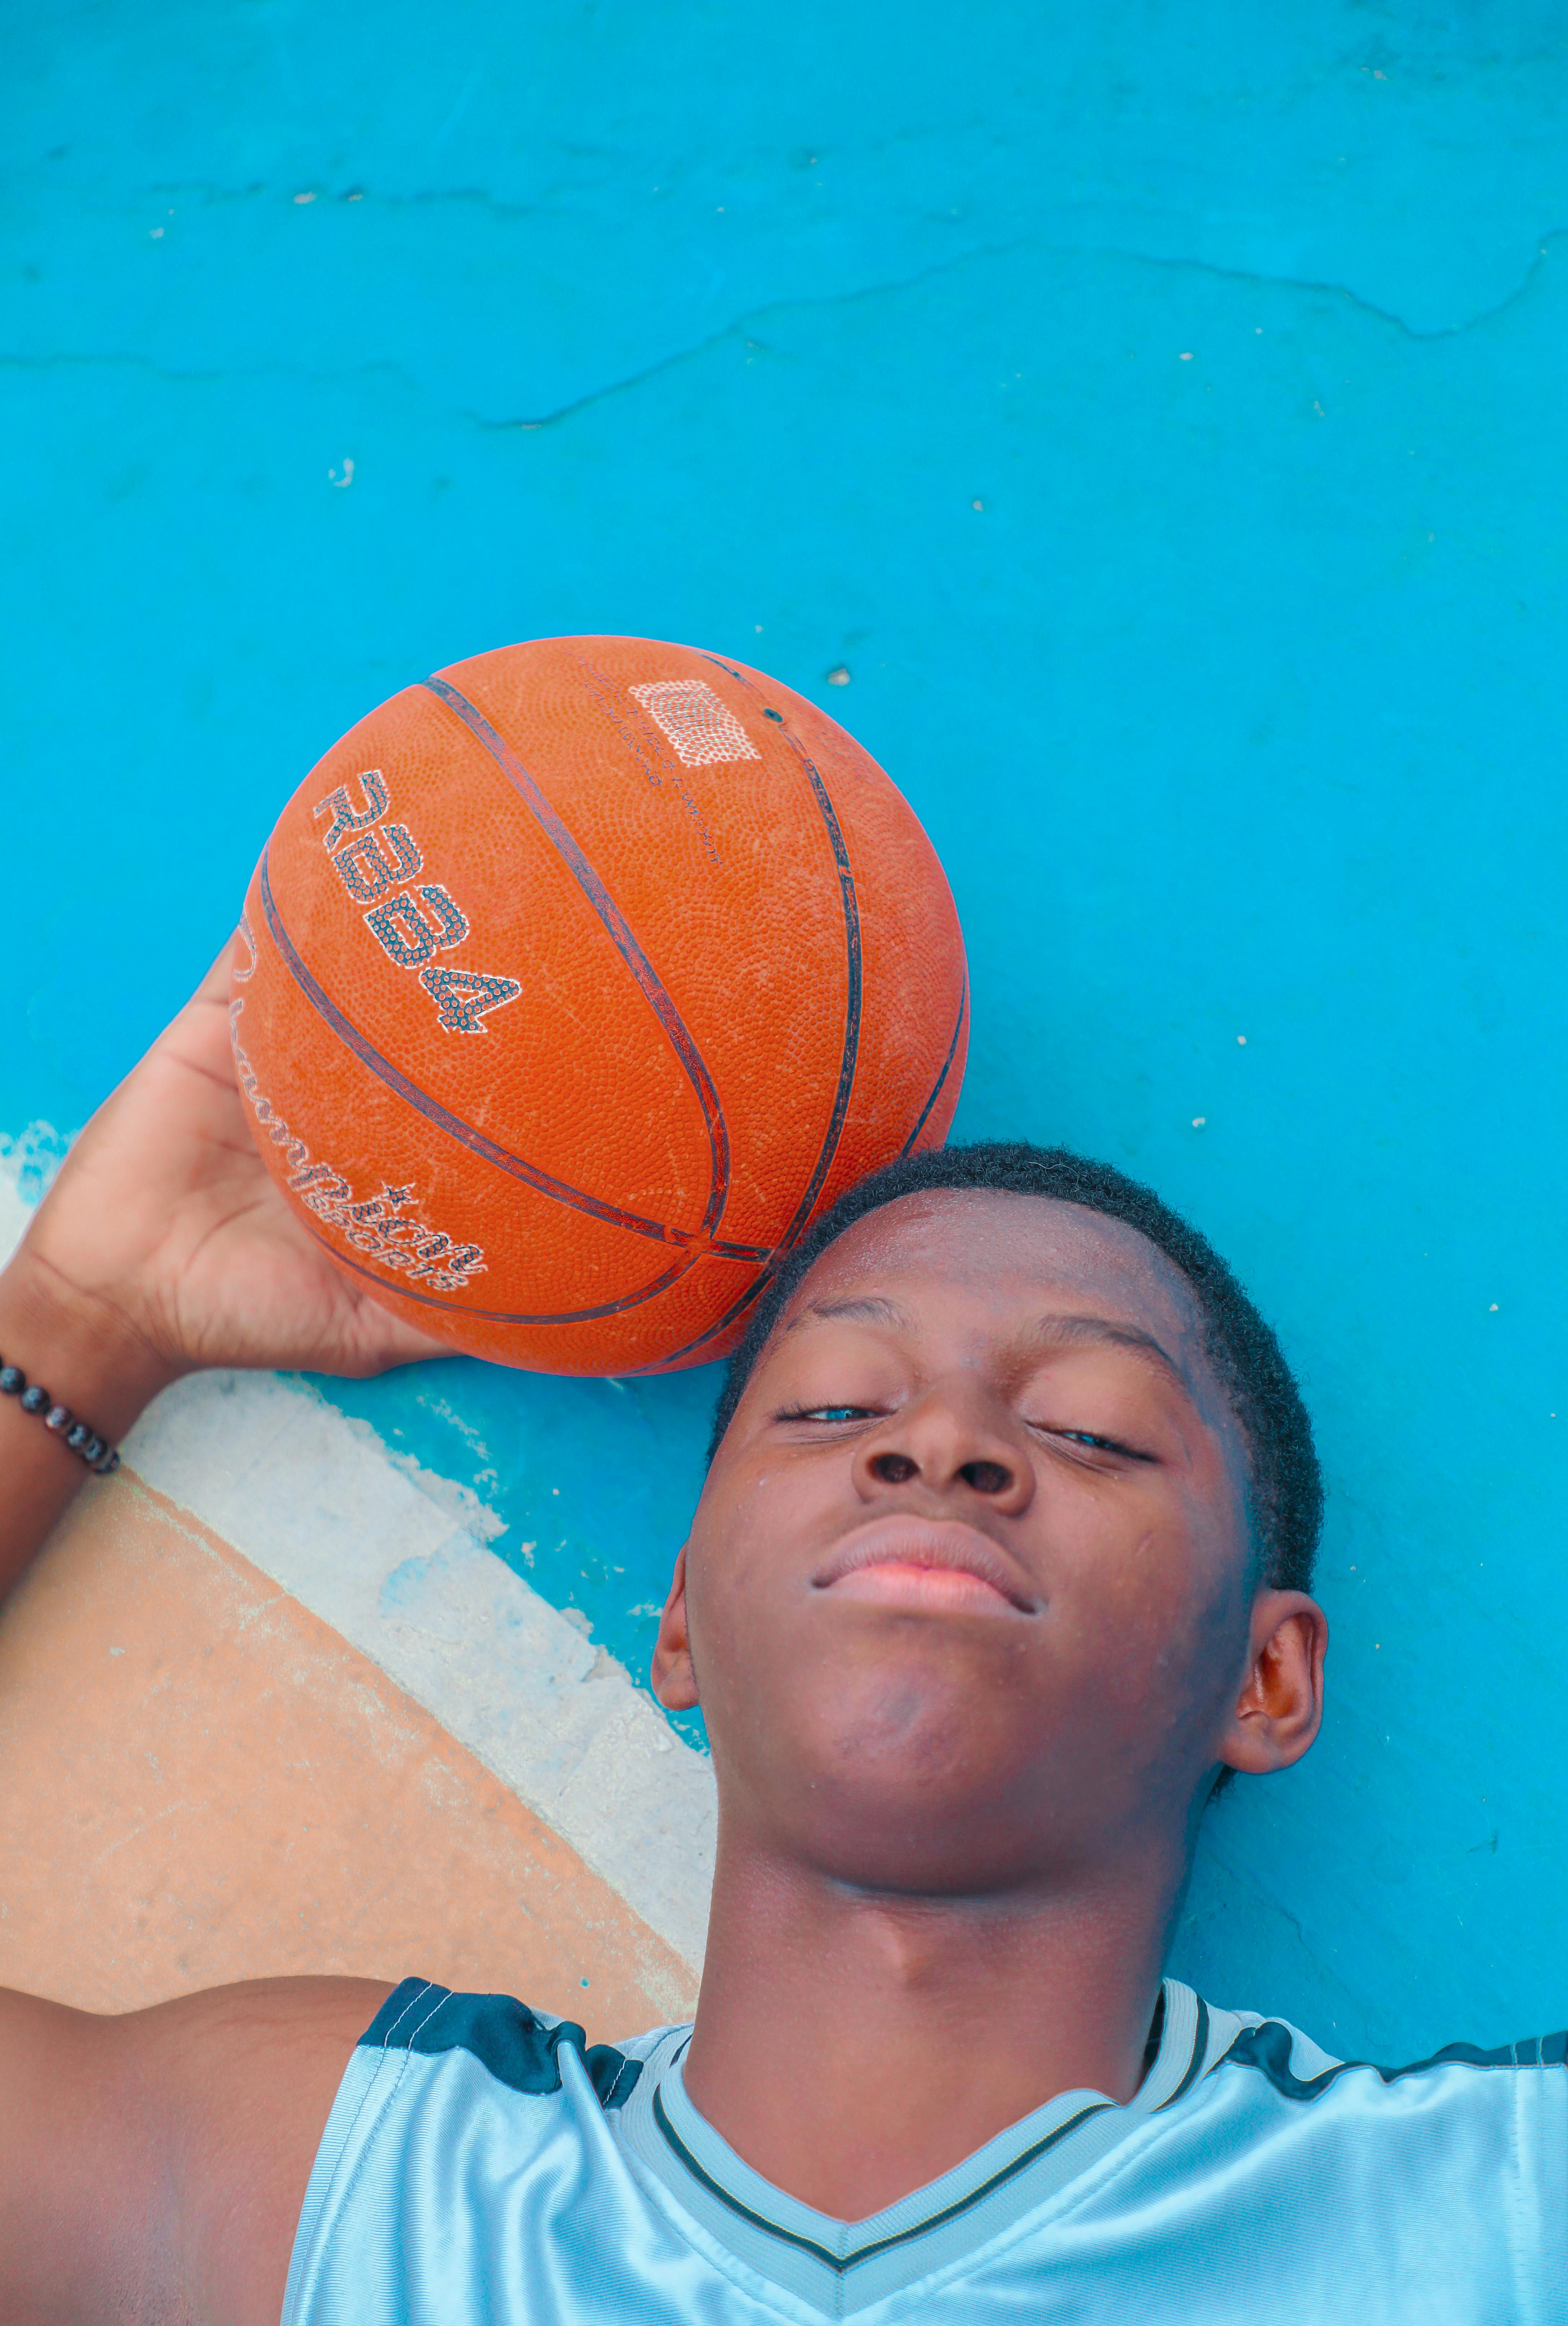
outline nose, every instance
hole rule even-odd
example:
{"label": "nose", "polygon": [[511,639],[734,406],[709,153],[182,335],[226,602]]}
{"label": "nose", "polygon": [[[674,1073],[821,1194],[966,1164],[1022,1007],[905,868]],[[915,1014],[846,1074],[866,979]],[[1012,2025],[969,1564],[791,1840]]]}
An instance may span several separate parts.
{"label": "nose", "polygon": [[864,1439],[857,1448],[853,1466],[855,1485],[864,1500],[876,1503],[892,1490],[926,1494],[951,1509],[973,1499],[1005,1514],[1016,1515],[1033,1499],[1035,1470],[1009,1410],[967,1381],[935,1383]]}

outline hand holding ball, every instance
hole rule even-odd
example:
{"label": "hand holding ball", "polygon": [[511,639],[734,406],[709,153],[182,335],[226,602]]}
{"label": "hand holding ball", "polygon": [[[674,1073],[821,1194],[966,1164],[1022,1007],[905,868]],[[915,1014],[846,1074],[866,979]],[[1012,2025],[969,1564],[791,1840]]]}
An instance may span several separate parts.
{"label": "hand holding ball", "polygon": [[232,1015],[237,1069],[263,1157],[288,1200],[339,1264],[368,1279],[378,1300],[462,1351],[541,1371],[620,1374],[708,1362],[734,1345],[771,1260],[851,1183],[900,1154],[942,1143],[964,1072],[969,1009],[961,935],[942,868],[911,810],[873,760],[822,711],[761,674],[693,649],[630,638],[538,640],[474,657],[391,698],[329,751],[284,810],[252,881],[235,963]]}

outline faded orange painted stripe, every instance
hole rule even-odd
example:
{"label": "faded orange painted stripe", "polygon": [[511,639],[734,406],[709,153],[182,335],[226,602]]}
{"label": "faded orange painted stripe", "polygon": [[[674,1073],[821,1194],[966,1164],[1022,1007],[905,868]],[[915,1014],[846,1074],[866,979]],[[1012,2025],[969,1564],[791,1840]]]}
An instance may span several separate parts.
{"label": "faded orange painted stripe", "polygon": [[311,1971],[395,1977],[413,1970],[456,1987],[502,1989],[586,2023],[595,2037],[613,2037],[690,2012],[696,1975],[571,1847],[376,1666],[213,1532],[127,1471],[84,1493],[0,1614],[0,1982],[98,2010],[122,2010],[229,1979]]}

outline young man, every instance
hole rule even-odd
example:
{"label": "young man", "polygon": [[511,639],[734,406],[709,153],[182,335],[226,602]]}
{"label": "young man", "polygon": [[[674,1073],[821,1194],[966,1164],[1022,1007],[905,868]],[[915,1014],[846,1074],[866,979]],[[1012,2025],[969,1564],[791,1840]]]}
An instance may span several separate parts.
{"label": "young man", "polygon": [[[793,1259],[731,1371],[709,1478],[662,1622],[654,1680],[664,1703],[704,1706],[719,1785],[720,1830],[709,1952],[696,2024],[585,2052],[578,2031],[505,1999],[333,1979],[258,1982],[107,2020],[13,1995],[0,2000],[0,2318],[6,2326],[199,2321],[213,2326],[589,2326],[884,2318],[1194,2321],[1543,2321],[1564,2314],[1568,2114],[1563,2036],[1494,2055],[1461,2049],[1410,2070],[1341,2067],[1285,2024],[1211,2008],[1160,1973],[1203,1806],[1223,1772],[1281,1769],[1309,1748],[1320,1719],[1325,1619],[1306,1591],[1321,1498],[1307,1420],[1273,1337],[1203,1242],[1118,1174],[1024,1148],[933,1157],[856,1191]],[[85,1133],[0,1287],[0,1352],[114,1435],[174,1374],[208,1363],[367,1371],[431,1350],[338,1275],[274,1199],[240,1117],[218,972]],[[0,1399],[1,1554],[16,1572],[81,1476],[81,1463],[12,1398]]]}

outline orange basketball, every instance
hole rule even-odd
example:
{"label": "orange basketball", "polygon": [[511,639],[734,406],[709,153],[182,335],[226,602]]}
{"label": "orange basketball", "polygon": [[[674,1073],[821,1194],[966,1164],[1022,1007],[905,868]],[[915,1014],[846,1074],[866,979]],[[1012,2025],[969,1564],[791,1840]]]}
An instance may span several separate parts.
{"label": "orange basketball", "polygon": [[556,1372],[626,1374],[705,1363],[734,1346],[772,1260],[852,1182],[897,1156],[942,1143],[957,1103],[968,1041],[967,980],[961,935],[942,867],[911,810],[877,765],[822,711],[761,673],[689,647],[622,637],[575,637],[515,645],[453,665],[372,712],[324,757],[283,813],[251,883],[235,963],[231,1012],[237,1068],[263,1158],[305,1226],[383,1302],[463,1352]]}

